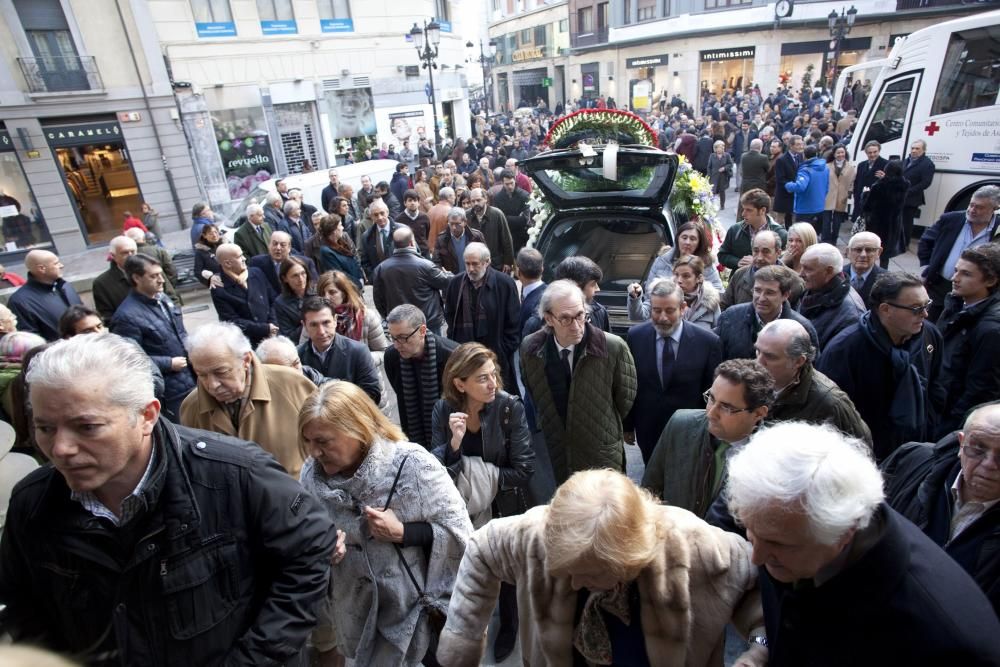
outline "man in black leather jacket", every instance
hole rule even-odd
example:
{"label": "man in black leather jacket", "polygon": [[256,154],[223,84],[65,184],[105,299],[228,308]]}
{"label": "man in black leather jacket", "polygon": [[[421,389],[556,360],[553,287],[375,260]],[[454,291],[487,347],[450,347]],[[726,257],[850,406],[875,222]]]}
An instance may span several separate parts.
{"label": "man in black leather jacket", "polygon": [[315,622],[315,608],[325,595],[336,534],[324,509],[255,444],[175,425],[160,417],[159,403],[153,396],[150,361],[137,347],[113,334],[98,334],[61,341],[35,358],[29,377],[37,443],[52,464],[31,474],[14,488],[0,551],[0,603],[7,605],[3,627],[18,642],[27,642],[72,655],[89,665],[271,665],[284,663],[299,654]]}

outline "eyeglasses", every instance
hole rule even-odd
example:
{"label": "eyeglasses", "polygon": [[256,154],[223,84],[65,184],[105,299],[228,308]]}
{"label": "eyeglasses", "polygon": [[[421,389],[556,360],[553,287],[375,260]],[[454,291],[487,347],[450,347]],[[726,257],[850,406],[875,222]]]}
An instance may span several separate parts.
{"label": "eyeglasses", "polygon": [[[742,412],[750,412],[753,408],[738,408],[727,403],[719,402],[718,407],[724,412],[728,414],[736,414]],[[711,390],[706,390],[702,395],[708,407],[716,404],[717,402],[714,396],[711,392]]]}
{"label": "eyeglasses", "polygon": [[933,304],[933,300],[928,300],[924,305],[906,306],[889,302],[884,302],[889,306],[899,309],[908,311],[913,315],[919,315],[928,313],[930,308]]}
{"label": "eyeglasses", "polygon": [[961,447],[967,457],[972,460],[984,460],[989,456],[991,456],[994,463],[1000,466],[1000,451],[998,451],[972,444],[963,444]]}
{"label": "eyeglasses", "polygon": [[878,247],[851,247],[849,250],[850,252],[860,254],[875,254],[881,249]]}
{"label": "eyeglasses", "polygon": [[591,316],[585,312],[581,312],[573,316],[567,315],[553,316],[559,324],[565,327],[570,327],[573,323],[580,324],[589,323],[591,320]]}
{"label": "eyeglasses", "polygon": [[418,327],[409,333],[409,334],[397,336],[390,336],[391,341],[395,343],[405,343],[419,331],[421,327]]}

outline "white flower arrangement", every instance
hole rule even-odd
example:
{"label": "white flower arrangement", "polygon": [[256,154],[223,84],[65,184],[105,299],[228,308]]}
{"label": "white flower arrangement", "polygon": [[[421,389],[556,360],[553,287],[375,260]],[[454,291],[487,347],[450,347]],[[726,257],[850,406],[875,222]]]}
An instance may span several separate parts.
{"label": "white flower arrangement", "polygon": [[532,226],[528,229],[528,236],[527,247],[533,248],[537,239],[544,227],[552,217],[554,212],[551,203],[547,201],[544,195],[535,183],[533,182],[528,204],[532,214],[531,218],[533,222]]}

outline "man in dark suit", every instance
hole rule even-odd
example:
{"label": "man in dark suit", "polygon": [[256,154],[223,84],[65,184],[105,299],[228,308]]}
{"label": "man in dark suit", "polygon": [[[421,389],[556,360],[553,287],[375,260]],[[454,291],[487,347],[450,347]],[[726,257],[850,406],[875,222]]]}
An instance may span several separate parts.
{"label": "man in dark suit", "polygon": [[290,236],[292,247],[295,251],[300,253],[304,252],[305,242],[315,234],[315,229],[311,220],[305,219],[300,202],[292,198],[285,202],[283,209],[284,217],[276,229],[286,232]]}
{"label": "man in dark suit", "polygon": [[234,235],[234,243],[242,249],[246,257],[253,257],[257,255],[267,253],[271,235],[274,230],[266,221],[264,208],[257,204],[249,204],[246,209],[247,221],[237,229]]}
{"label": "man in dark suit", "polygon": [[904,236],[907,247],[912,235],[914,219],[920,217],[920,207],[926,203],[924,192],[931,184],[935,171],[935,166],[933,162],[926,154],[926,141],[917,139],[911,144],[909,157],[904,160],[903,169],[903,176],[909,183],[904,203],[902,219]]}
{"label": "man in dark suit", "polygon": [[321,193],[321,205],[323,210],[328,213],[332,212],[331,207],[333,200],[340,196],[339,191],[340,182],[338,173],[336,169],[332,168],[328,170],[329,185],[325,186]]}
{"label": "man in dark suit", "polygon": [[302,308],[303,328],[309,340],[298,346],[297,350],[302,364],[311,367],[327,378],[351,382],[359,387],[378,405],[381,398],[381,382],[370,353],[366,345],[337,333],[337,317],[330,302],[322,297],[314,296],[305,298]]}
{"label": "man in dark suit", "polygon": [[279,279],[279,272],[282,261],[293,254],[304,261],[311,280],[315,281],[319,278],[314,261],[310,258],[292,250],[290,236],[287,232],[279,231],[272,233],[267,253],[261,254],[251,257],[248,261],[248,267],[255,267],[261,270],[267,278],[275,294],[281,294],[282,288]]}
{"label": "man in dark suit", "polygon": [[401,426],[409,441],[421,444],[431,450],[436,443],[432,442],[431,417],[434,405],[442,393],[441,383],[445,366],[458,343],[428,331],[424,314],[418,307],[410,304],[402,304],[391,310],[386,319],[391,346],[384,352],[384,369],[389,382],[396,394]]}
{"label": "man in dark suit", "polygon": [[453,273],[460,273],[464,268],[463,260],[464,250],[467,245],[474,242],[485,243],[485,238],[481,232],[468,226],[466,216],[466,211],[462,208],[453,206],[448,211],[446,229],[438,235],[435,241],[433,257],[434,262],[442,268]]}
{"label": "man in dark suit", "polygon": [[741,194],[753,189],[767,190],[767,175],[770,165],[769,158],[762,153],[764,143],[756,137],[750,141],[749,148],[741,157],[740,164],[740,173],[741,173],[739,190]]}
{"label": "man in dark suit", "polygon": [[791,139],[789,150],[776,161],[775,168],[775,193],[773,203],[773,211],[775,219],[787,228],[793,223],[794,195],[786,190],[785,184],[796,180],[798,168],[804,148],[804,141],[800,136],[794,135]]}
{"label": "man in dark suit", "polygon": [[283,220],[283,206],[285,202],[284,198],[277,192],[271,192],[265,197],[265,201],[263,205],[263,209],[265,217],[265,221],[272,230],[277,229]]}
{"label": "man in dark suit", "polygon": [[1000,187],[987,185],[981,187],[973,193],[967,210],[943,214],[935,224],[925,230],[919,242],[917,254],[921,268],[921,276],[927,289],[928,295],[933,301],[927,317],[935,322],[942,312],[945,296],[950,292],[955,266],[963,250],[989,242],[997,234],[1000,217],[993,212],[1000,206]]}
{"label": "man in dark suit", "polygon": [[[543,257],[537,249],[531,248],[522,248],[518,253],[515,262],[517,270],[517,276],[521,283],[521,305],[519,315],[519,328],[522,338],[540,329],[543,323],[537,312],[540,299],[547,285],[541,280],[544,268]],[[526,325],[533,320],[537,324],[526,331]]]}
{"label": "man in dark suit", "polygon": [[405,225],[390,220],[390,210],[383,200],[377,199],[370,205],[369,209],[373,225],[363,234],[360,254],[362,267],[370,280],[375,268],[385,259],[393,255],[394,250],[392,238],[393,233]]}
{"label": "man in dark suit", "polygon": [[493,205],[501,210],[506,217],[514,248],[519,249],[524,247],[527,243],[527,232],[531,222],[530,210],[528,206],[529,194],[517,187],[515,174],[511,171],[506,169],[501,173],[502,187],[493,200]]}
{"label": "man in dark suit", "polygon": [[712,138],[707,130],[704,130],[696,142],[694,158],[691,165],[698,171],[703,174],[707,174],[708,161],[713,152],[713,142]]}
{"label": "man in dark suit", "polygon": [[870,292],[877,278],[887,271],[879,266],[879,258],[882,251],[880,238],[874,233],[866,231],[853,235],[848,244],[848,254],[849,265],[845,267],[844,272],[851,285],[864,301],[865,307],[870,309]]}
{"label": "man in dark suit", "polygon": [[715,368],[723,360],[719,337],[709,330],[683,322],[683,314],[687,307],[682,289],[671,279],[660,279],[653,282],[650,292],[650,320],[630,328],[626,339],[637,368],[637,390],[636,397],[625,423],[627,442],[638,441],[645,463],[649,460],[666,423],[676,410],[683,408],[699,408],[703,403],[702,393],[711,386]]}
{"label": "man in dark suit", "polygon": [[884,176],[884,170],[889,161],[880,156],[881,145],[878,141],[872,140],[865,144],[864,150],[868,160],[858,163],[853,188],[853,199],[852,220],[857,220],[862,210],[862,204],[866,189],[870,189],[876,181]]}
{"label": "man in dark suit", "polygon": [[221,279],[222,285],[210,291],[219,320],[235,324],[251,342],[254,347],[263,339],[278,334],[277,322],[273,304],[276,296],[263,272],[256,268],[247,268],[245,255],[240,247],[234,244],[221,244],[216,252],[216,258],[222,269]]}

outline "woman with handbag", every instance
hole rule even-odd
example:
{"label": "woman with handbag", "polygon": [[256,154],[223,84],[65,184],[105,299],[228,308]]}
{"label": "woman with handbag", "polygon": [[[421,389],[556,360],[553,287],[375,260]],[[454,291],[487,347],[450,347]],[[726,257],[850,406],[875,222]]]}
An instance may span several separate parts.
{"label": "woman with handbag", "polygon": [[725,195],[734,171],[734,162],[732,157],[726,150],[726,141],[718,140],[713,143],[713,154],[709,157],[707,170],[713,193],[719,196],[721,210],[725,210]]}
{"label": "woman with handbag", "polygon": [[[534,469],[534,452],[523,405],[519,399],[503,391],[495,353],[479,343],[466,343],[458,347],[451,355],[444,369],[441,386],[443,397],[436,402],[432,417],[434,452],[447,468],[464,500],[475,529],[485,525],[491,518],[522,514],[527,508],[525,491]],[[511,653],[516,642],[518,619],[515,588],[508,584],[502,584],[500,594],[500,626],[494,646],[495,661],[501,662]]]}
{"label": "woman with handbag", "polygon": [[302,454],[308,456],[300,475],[301,484],[324,503],[337,528],[343,531],[334,558],[327,605],[318,612],[319,620],[312,641],[323,665],[343,665],[346,657],[361,665],[433,665],[437,634],[446,614],[459,563],[472,530],[464,502],[440,462],[422,446],[407,442],[403,433],[381,413],[364,391],[350,382],[333,380],[317,388],[300,410],[298,422]]}

